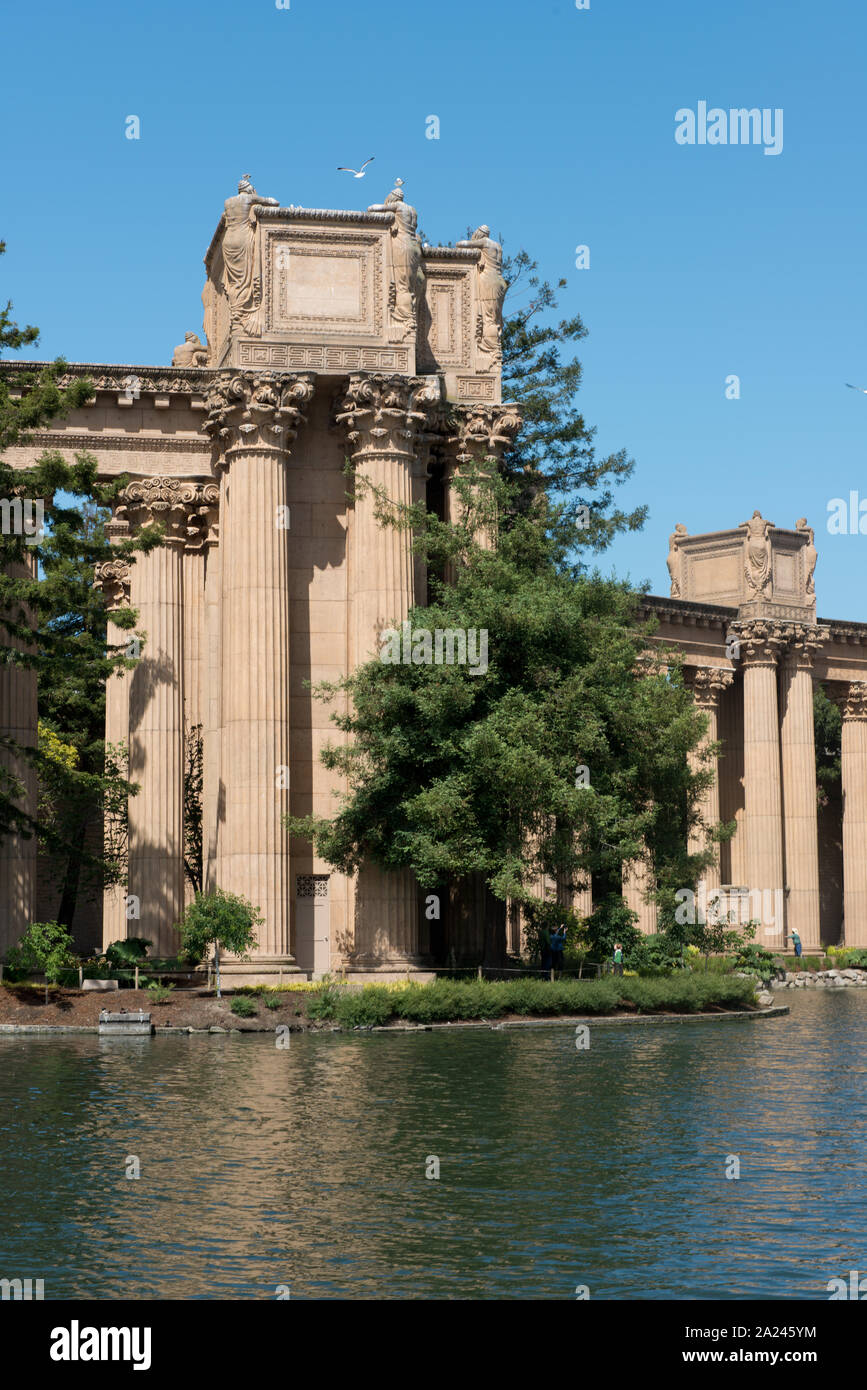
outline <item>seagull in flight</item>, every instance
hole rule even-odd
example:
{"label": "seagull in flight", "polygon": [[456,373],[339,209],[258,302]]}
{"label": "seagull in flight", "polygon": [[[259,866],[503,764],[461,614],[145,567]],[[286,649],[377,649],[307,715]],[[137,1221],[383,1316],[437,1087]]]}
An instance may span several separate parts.
{"label": "seagull in flight", "polygon": [[851,389],[859,391],[864,394],[867,394],[867,389],[863,388],[856,387],[849,383],[844,384]]}
{"label": "seagull in flight", "polygon": [[356,178],[363,178],[365,175],[366,166],[373,161],[375,157],[371,157],[363,163],[360,170],[356,170],[345,166],[338,166],[337,172],[349,172]]}

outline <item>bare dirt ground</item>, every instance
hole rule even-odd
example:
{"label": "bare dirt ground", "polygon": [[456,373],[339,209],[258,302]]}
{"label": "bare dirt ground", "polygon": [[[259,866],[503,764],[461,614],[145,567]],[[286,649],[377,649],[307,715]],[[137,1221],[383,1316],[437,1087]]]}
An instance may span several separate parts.
{"label": "bare dirt ground", "polygon": [[140,1009],[150,1013],[155,1027],[206,1029],[213,1027],[243,1031],[274,1032],[278,1024],[288,1025],[292,1030],[329,1027],[308,1019],[306,1009],[309,996],[289,991],[280,993],[280,1007],[271,1011],[260,996],[249,996],[257,1005],[257,1016],[247,1019],[238,1017],[230,1011],[231,996],[218,1001],[214,995],[194,990],[176,990],[166,1004],[156,1004],[146,989],[104,992],[69,990],[51,990],[46,1004],[44,989],[19,988],[5,984],[0,989],[0,1025],[26,1025],[44,1027],[97,1027],[101,1010],[136,1012]]}

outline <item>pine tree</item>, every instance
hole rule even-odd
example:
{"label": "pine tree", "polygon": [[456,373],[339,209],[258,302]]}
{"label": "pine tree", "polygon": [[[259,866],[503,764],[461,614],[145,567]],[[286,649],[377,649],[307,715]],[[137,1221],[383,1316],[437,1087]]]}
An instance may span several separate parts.
{"label": "pine tree", "polygon": [[[33,434],[91,399],[94,388],[82,378],[61,386],[66,364],[62,359],[27,372],[4,373],[0,363],[0,503],[4,510],[0,540],[0,664],[31,670],[36,674],[41,732],[37,747],[25,746],[7,732],[0,733],[0,835],[36,835],[62,878],[58,921],[71,925],[83,874],[91,891],[119,879],[123,869],[116,856],[106,856],[98,843],[86,844],[87,829],[97,815],[118,806],[132,789],[114,758],[106,759],[104,744],[105,681],[113,671],[136,665],[121,645],[108,649],[105,597],[94,581],[96,564],[113,558],[135,563],[135,555],[159,543],[159,528],[152,528],[135,539],[110,546],[102,525],[127,478],[120,477],[107,484],[98,481],[96,459],[80,452],[70,464],[58,451],[45,451],[27,468],[14,468],[2,458],[8,448],[30,444]],[[38,343],[38,329],[17,325],[9,302],[0,313],[0,354]],[[36,767],[42,793],[35,811],[24,804],[21,768]],[[132,631],[137,614],[128,607],[111,614],[118,627]]]}

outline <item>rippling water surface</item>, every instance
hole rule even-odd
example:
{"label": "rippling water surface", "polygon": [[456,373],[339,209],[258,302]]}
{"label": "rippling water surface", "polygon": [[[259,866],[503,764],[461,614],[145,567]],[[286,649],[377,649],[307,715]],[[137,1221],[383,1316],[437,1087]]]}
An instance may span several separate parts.
{"label": "rippling water surface", "polygon": [[[594,1298],[827,1298],[827,1280],[867,1266],[867,990],[788,994],[790,1016],[761,1022],[709,1021],[591,1027],[591,1047],[579,1053],[571,1027],[403,1035],[295,1035],[285,1051],[264,1035],[100,1040],[93,1036],[0,1038],[0,1277],[44,1278],[46,1298],[273,1298],[278,1285],[289,1285],[292,1298],[569,1298],[584,1283]],[[740,1157],[740,1180],[725,1180],[727,1154]],[[139,1181],[124,1176],[129,1154],[142,1162]],[[425,1178],[426,1158],[439,1157],[440,1180]]]}

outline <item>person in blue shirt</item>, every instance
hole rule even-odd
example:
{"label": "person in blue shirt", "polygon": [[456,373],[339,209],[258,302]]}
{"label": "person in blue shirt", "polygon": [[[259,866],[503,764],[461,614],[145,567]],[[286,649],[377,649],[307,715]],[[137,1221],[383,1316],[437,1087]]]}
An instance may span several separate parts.
{"label": "person in blue shirt", "polygon": [[791,931],[791,935],[796,957],[800,958],[802,954],[802,945],[800,937],[797,931],[793,928]]}
{"label": "person in blue shirt", "polygon": [[551,933],[551,968],[562,971],[564,967],[564,953],[566,941],[566,924],[562,924]]}

